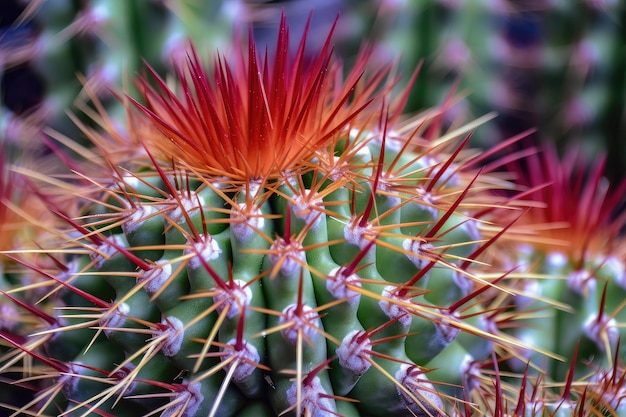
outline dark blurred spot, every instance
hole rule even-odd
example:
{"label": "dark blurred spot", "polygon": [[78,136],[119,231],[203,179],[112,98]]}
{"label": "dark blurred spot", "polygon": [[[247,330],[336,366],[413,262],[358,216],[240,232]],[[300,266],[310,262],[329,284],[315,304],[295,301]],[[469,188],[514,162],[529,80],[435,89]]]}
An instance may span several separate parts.
{"label": "dark blurred spot", "polygon": [[538,15],[530,12],[522,12],[520,13],[513,13],[506,18],[503,23],[503,31],[505,39],[513,46],[521,49],[533,47],[538,45],[542,42],[543,36],[543,29]]}
{"label": "dark blurred spot", "polygon": [[1,86],[1,100],[5,107],[17,114],[21,114],[27,112],[40,104],[43,100],[45,92],[45,85],[41,77],[28,65],[21,65],[9,69],[3,74]]}
{"label": "dark blurred spot", "polygon": [[0,28],[4,28],[13,24],[23,11],[26,3],[15,0],[0,0]]}
{"label": "dark blurred spot", "polygon": [[[18,65],[14,63],[0,69],[0,104],[16,114],[28,112],[41,103],[45,93],[45,85],[43,80],[32,68],[27,62]],[[23,12],[27,2],[15,0],[0,0],[0,53],[10,54],[12,50],[17,50],[33,42],[37,32],[36,26],[33,21],[27,19],[19,25],[15,22]]]}

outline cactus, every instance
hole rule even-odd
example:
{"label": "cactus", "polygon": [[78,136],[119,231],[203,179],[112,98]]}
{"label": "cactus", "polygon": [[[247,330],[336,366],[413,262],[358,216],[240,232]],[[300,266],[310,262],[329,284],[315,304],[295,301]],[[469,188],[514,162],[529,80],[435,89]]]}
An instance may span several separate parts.
{"label": "cactus", "polygon": [[[513,308],[518,319],[511,333],[528,344],[551,351],[568,360],[564,361],[544,361],[540,372],[547,381],[561,381],[567,378],[571,385],[556,402],[552,397],[552,409],[559,405],[567,410],[576,408],[576,401],[583,392],[593,402],[604,404],[604,415],[623,415],[625,408],[623,381],[625,350],[620,341],[624,335],[623,322],[625,318],[626,273],[623,243],[625,181],[612,185],[603,176],[607,156],[591,161],[582,147],[571,147],[565,155],[560,157],[553,146],[544,146],[541,153],[527,158],[513,169],[526,187],[530,190],[529,197],[543,207],[533,207],[516,225],[517,230],[510,230],[509,236],[516,236],[514,261],[525,271],[526,276],[516,284],[516,291],[522,291],[524,296],[502,301]],[[534,353],[526,351],[507,365],[514,369],[523,368],[528,360],[532,363],[540,362]],[[568,390],[578,392],[572,399],[568,395]]]}
{"label": "cactus", "polygon": [[[122,128],[95,97],[89,112],[98,128],[75,120],[92,145],[86,148],[59,134],[54,138],[74,153],[48,142],[69,170],[44,176],[38,168],[14,167],[29,194],[38,197],[55,219],[32,249],[3,250],[6,262],[13,264],[15,276],[2,285],[2,301],[30,319],[20,326],[1,328],[0,385],[33,394],[18,404],[1,404],[14,415],[217,416],[251,415],[340,416],[405,416],[472,415],[473,410],[488,415],[552,415],[574,407],[580,415],[617,415],[623,362],[613,338],[597,360],[598,378],[585,379],[575,353],[531,338],[507,325],[538,318],[528,299],[568,311],[596,306],[564,299],[556,290],[543,297],[519,286],[537,277],[556,284],[562,271],[519,269],[540,262],[543,246],[533,246],[525,260],[510,243],[510,238],[534,242],[518,232],[527,227],[522,216],[534,207],[545,181],[516,182],[499,170],[528,152],[489,162],[492,156],[524,137],[516,135],[487,153],[466,149],[472,132],[491,115],[447,131],[442,120],[457,99],[451,92],[439,107],[406,119],[402,117],[409,91],[396,96],[392,65],[373,70],[368,64],[374,50],[366,47],[346,75],[333,53],[331,33],[313,60],[305,55],[306,30],[293,55],[290,51],[289,29],[283,16],[273,56],[259,52],[252,37],[231,55],[218,55],[209,71],[191,46],[186,61],[175,61],[175,86],[149,67],[135,82],[138,97],[117,94],[127,121]],[[540,372],[542,362],[567,359],[566,371]],[[555,319],[554,327],[571,339],[567,325]],[[601,397],[600,388],[617,392],[616,398]],[[39,277],[35,286],[20,278],[29,274]]]}

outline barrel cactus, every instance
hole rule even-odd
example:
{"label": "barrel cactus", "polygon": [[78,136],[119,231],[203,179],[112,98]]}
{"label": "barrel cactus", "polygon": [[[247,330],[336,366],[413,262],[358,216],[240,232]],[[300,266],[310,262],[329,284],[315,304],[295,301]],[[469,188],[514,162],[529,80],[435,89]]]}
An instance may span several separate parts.
{"label": "barrel cactus", "polygon": [[[347,73],[335,58],[330,34],[313,60],[305,55],[306,31],[294,52],[290,52],[289,28],[282,18],[274,54],[259,52],[253,39],[230,54],[218,55],[209,70],[191,45],[185,61],[176,61],[174,83],[149,68],[135,83],[139,96],[117,95],[127,115],[123,128],[107,114],[95,95],[90,112],[98,128],[76,121],[93,146],[86,148],[58,134],[49,144],[69,170],[44,176],[39,169],[15,167],[27,192],[43,202],[56,220],[44,228],[47,238],[29,250],[3,250],[4,258],[14,266],[13,276],[2,288],[2,300],[28,318],[22,325],[1,328],[0,384],[24,397],[22,401],[2,404],[12,415],[191,416],[354,416],[535,415],[554,412],[552,397],[570,400],[570,390],[580,401],[580,414],[614,410],[618,403],[584,394],[604,382],[566,376],[545,382],[541,361],[566,359],[541,343],[504,328],[516,315],[508,296],[543,301],[541,297],[520,288],[519,257],[506,251],[506,235],[516,236],[518,218],[535,206],[530,199],[543,184],[516,184],[508,174],[496,172],[526,152],[493,161],[491,157],[521,137],[512,137],[492,152],[474,152],[466,147],[472,131],[491,115],[448,131],[442,117],[457,100],[451,93],[439,107],[406,119],[401,116],[409,92],[395,96],[393,66],[372,69],[367,64],[374,50],[366,47]],[[33,284],[20,279],[28,274],[39,277]]]}
{"label": "barrel cactus", "polygon": [[[531,191],[529,197],[542,206],[531,208],[516,224],[516,230],[509,230],[509,236],[515,240],[514,260],[525,275],[514,286],[523,296],[501,300],[515,311],[515,326],[511,326],[512,333],[528,344],[546,349],[566,359],[562,361],[541,360],[531,351],[520,351],[521,355],[506,364],[513,370],[523,369],[527,362],[543,365],[530,373],[540,373],[548,385],[555,381],[571,380],[570,386],[556,396],[535,397],[535,403],[543,402],[563,416],[580,409],[590,414],[594,408],[588,404],[599,404],[604,415],[623,415],[626,405],[626,393],[623,386],[625,348],[620,342],[624,333],[626,260],[623,248],[624,209],[626,180],[612,185],[603,176],[607,157],[591,160],[582,147],[570,147],[566,154],[560,157],[553,146],[545,146],[540,153],[527,158],[514,169],[520,181]],[[554,337],[545,337],[546,332]]]}

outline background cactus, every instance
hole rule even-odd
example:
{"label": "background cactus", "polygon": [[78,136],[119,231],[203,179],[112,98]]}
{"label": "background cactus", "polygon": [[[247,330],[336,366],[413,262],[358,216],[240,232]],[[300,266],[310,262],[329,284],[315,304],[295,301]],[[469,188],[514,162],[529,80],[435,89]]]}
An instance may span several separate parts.
{"label": "background cactus", "polygon": [[473,138],[485,148],[505,138],[530,128],[537,128],[533,141],[557,143],[562,153],[569,143],[580,143],[590,151],[598,153],[610,148],[608,175],[617,180],[623,176],[624,155],[623,142],[625,123],[624,115],[625,61],[623,24],[626,20],[626,9],[622,2],[610,1],[461,1],[381,2],[381,21],[377,27],[386,27],[376,44],[391,57],[401,53],[409,69],[422,60],[426,76],[418,80],[409,102],[409,110],[437,105],[455,79],[460,79],[461,89],[468,91],[468,97],[454,110],[473,117],[495,110],[500,116],[489,129]]}
{"label": "background cactus", "polygon": [[[515,316],[521,319],[511,332],[526,343],[546,349],[568,359],[564,362],[544,361],[540,371],[547,380],[570,379],[573,383],[558,400],[564,400],[562,415],[577,407],[581,397],[569,398],[569,391],[583,392],[590,401],[605,402],[604,415],[619,415],[624,412],[623,372],[624,348],[620,343],[623,338],[624,302],[624,278],[625,274],[623,244],[624,213],[623,209],[625,180],[618,184],[609,184],[602,175],[607,158],[589,163],[582,148],[570,148],[567,154],[560,159],[553,147],[545,146],[542,153],[525,159],[524,164],[516,169],[519,179],[532,190],[531,199],[546,204],[544,209],[533,208],[517,222],[516,262],[525,273],[525,279],[519,280],[516,287],[523,292],[523,297],[511,298],[503,302],[514,306]],[[526,364],[518,359],[507,363],[513,370],[523,368]],[[535,355],[530,351],[521,356],[526,359]],[[546,332],[555,337],[545,337]]]}
{"label": "background cactus", "polygon": [[229,13],[225,2],[194,2],[182,1],[164,2],[142,1],[36,1],[26,4],[18,0],[10,0],[3,5],[6,16],[0,37],[3,69],[3,134],[8,140],[25,142],[21,129],[51,127],[78,140],[80,136],[76,127],[66,116],[66,110],[75,110],[75,104],[84,103],[87,93],[97,95],[110,112],[122,116],[123,110],[111,96],[110,89],[121,89],[125,81],[124,74],[134,74],[140,70],[142,60],[146,60],[161,72],[172,65],[173,58],[183,50],[182,45],[192,37],[200,50],[213,52],[217,46],[223,47],[232,36],[232,28],[238,15]]}

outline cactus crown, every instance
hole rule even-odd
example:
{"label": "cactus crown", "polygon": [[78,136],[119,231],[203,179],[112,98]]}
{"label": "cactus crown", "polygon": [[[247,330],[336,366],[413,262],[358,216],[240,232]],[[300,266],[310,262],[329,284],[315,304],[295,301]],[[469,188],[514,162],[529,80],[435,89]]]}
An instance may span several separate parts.
{"label": "cactus crown", "polygon": [[367,53],[362,54],[344,81],[341,67],[334,56],[331,44],[332,30],[317,57],[305,56],[306,31],[293,58],[289,51],[289,32],[283,14],[274,59],[259,55],[251,34],[247,54],[240,45],[230,58],[219,56],[215,61],[212,73],[207,72],[192,46],[185,63],[176,68],[180,91],[175,93],[154,71],[150,72],[156,84],[155,88],[145,79],[140,79],[138,83],[144,103],[133,102],[141,111],[137,125],[146,130],[141,131],[144,143],[153,151],[173,158],[199,173],[243,181],[279,178],[286,172],[297,170],[314,156],[318,150],[327,148],[345,128],[370,106],[389,68],[383,69],[365,82],[363,75],[367,61]]}

